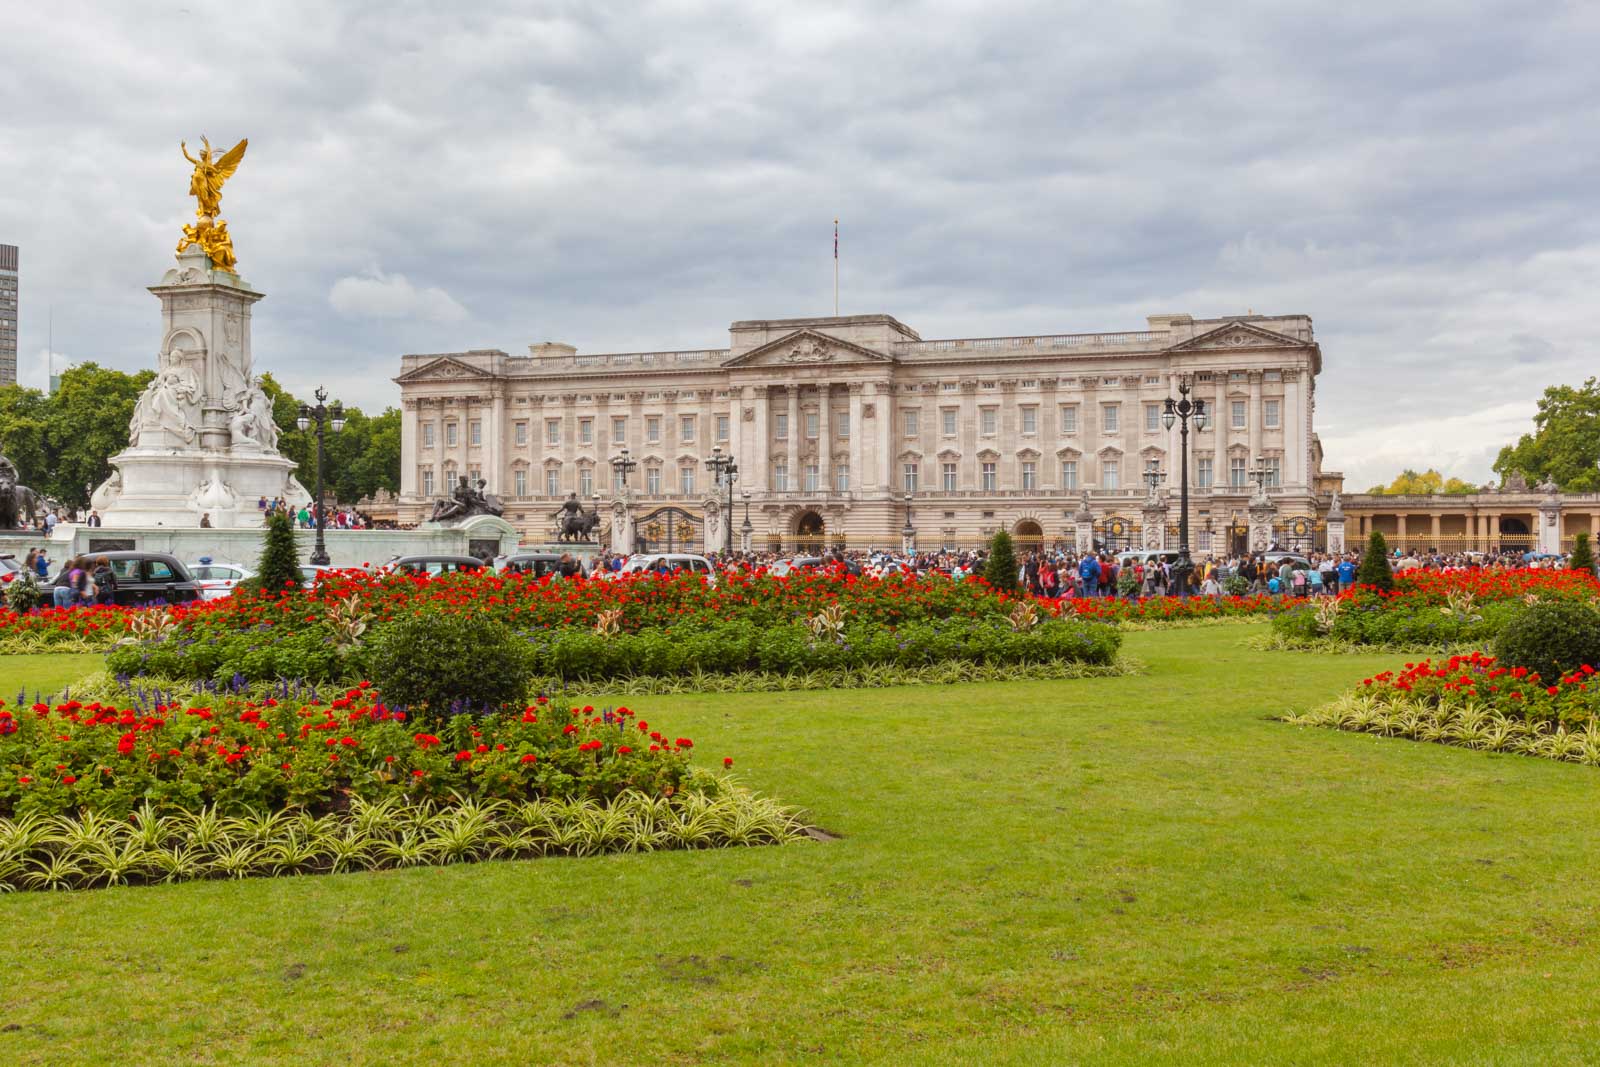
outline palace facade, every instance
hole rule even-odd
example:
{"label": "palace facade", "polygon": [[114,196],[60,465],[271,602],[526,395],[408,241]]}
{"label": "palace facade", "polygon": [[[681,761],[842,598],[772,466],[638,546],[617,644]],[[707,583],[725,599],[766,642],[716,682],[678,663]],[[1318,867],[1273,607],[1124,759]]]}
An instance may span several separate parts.
{"label": "palace facade", "polygon": [[[550,539],[557,506],[571,493],[602,511],[604,541],[614,525],[650,549],[718,547],[728,535],[737,549],[747,520],[754,550],[973,546],[1004,528],[1026,545],[1071,545],[1082,521],[1092,521],[1095,540],[1112,548],[1177,542],[1180,428],[1163,422],[1163,404],[1185,382],[1207,406],[1211,425],[1188,436],[1191,542],[1200,553],[1243,547],[1254,480],[1262,482],[1284,542],[1317,528],[1321,453],[1313,428],[1321,353],[1307,315],[1209,318],[1153,314],[1139,331],[929,340],[889,315],[738,321],[730,327],[727,347],[692,351],[588,353],[562,342],[535,343],[521,356],[494,349],[402,356],[403,452],[398,519],[419,522],[461,476],[485,481],[529,543]],[[714,454],[734,459],[739,471],[731,492],[707,467]]]}

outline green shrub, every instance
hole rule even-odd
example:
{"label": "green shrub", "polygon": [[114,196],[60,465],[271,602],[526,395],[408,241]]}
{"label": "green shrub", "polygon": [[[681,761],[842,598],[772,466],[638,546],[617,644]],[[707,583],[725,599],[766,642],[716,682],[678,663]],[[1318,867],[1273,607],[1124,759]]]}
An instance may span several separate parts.
{"label": "green shrub", "polygon": [[1227,596],[1238,597],[1245,596],[1249,590],[1249,581],[1240,575],[1232,574],[1222,584],[1223,591]]}
{"label": "green shrub", "polygon": [[1595,572],[1595,559],[1590,544],[1589,533],[1581,532],[1576,535],[1573,550],[1569,562],[1570,570],[1585,571],[1591,574]]}
{"label": "green shrub", "polygon": [[1588,604],[1570,600],[1555,600],[1532,604],[1517,614],[1505,625],[1495,642],[1495,654],[1500,664],[1506,667],[1525,667],[1538,672],[1542,679],[1552,683],[1568,672],[1585,665],[1600,665],[1600,612]]}
{"label": "green shrub", "polygon": [[9,609],[22,615],[40,605],[45,598],[45,594],[36,581],[34,574],[24,570],[5,587],[5,602]]}
{"label": "green shrub", "polygon": [[[529,674],[527,648],[506,626],[484,617],[426,611],[391,622],[371,645],[370,677],[391,704],[416,709],[426,706],[433,714],[450,714],[453,710],[493,708],[525,698]],[[595,646],[589,643],[579,651],[593,654]]]}
{"label": "green shrub", "polygon": [[1011,537],[1006,531],[1000,530],[993,536],[985,569],[984,576],[990,586],[998,590],[1013,593],[1019,591],[1018,566]]}
{"label": "green shrub", "polygon": [[301,586],[298,558],[298,550],[291,521],[286,513],[276,512],[268,516],[262,552],[257,565],[256,575],[251,581],[252,587],[279,593],[286,589],[299,590]]}
{"label": "green shrub", "polygon": [[1368,544],[1355,577],[1355,583],[1359,585],[1368,585],[1381,590],[1388,591],[1394,588],[1393,574],[1388,559],[1388,551],[1386,541],[1381,532],[1374,530],[1371,534]]}

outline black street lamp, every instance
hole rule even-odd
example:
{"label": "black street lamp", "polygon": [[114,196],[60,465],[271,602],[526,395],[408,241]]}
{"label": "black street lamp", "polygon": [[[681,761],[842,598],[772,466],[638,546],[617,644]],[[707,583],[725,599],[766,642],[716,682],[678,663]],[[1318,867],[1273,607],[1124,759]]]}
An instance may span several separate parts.
{"label": "black street lamp", "polygon": [[903,496],[906,507],[906,518],[905,525],[902,530],[902,554],[909,556],[914,552],[916,531],[912,520],[913,494],[908,492]]}
{"label": "black street lamp", "polygon": [[744,519],[741,527],[742,541],[742,551],[747,555],[751,553],[752,547],[753,526],[750,518],[749,507],[752,494],[750,490],[746,489],[741,491],[744,507]]}
{"label": "black street lamp", "polygon": [[325,547],[325,516],[323,476],[325,457],[325,428],[329,423],[336,434],[342,432],[345,422],[341,402],[335,401],[331,406],[326,404],[328,394],[320,385],[314,393],[317,404],[313,407],[302,403],[295,423],[300,431],[307,431],[315,422],[317,447],[315,516],[316,530],[315,548],[309,560],[312,565],[326,566],[331,562]]}
{"label": "black street lamp", "polygon": [[718,445],[713,447],[712,456],[705,461],[706,468],[714,474],[715,484],[724,486],[726,494],[726,526],[728,545],[727,551],[731,554],[733,503],[733,488],[738,476],[738,467],[733,457],[724,453],[722,447]]}
{"label": "black street lamp", "polygon": [[1181,445],[1179,549],[1182,556],[1189,556],[1189,500],[1188,436],[1191,419],[1198,434],[1206,429],[1209,419],[1204,400],[1189,398],[1190,388],[1188,375],[1180,377],[1178,386],[1179,396],[1176,400],[1170,396],[1166,399],[1162,419],[1163,425],[1170,430],[1176,421],[1181,425]]}
{"label": "black street lamp", "polygon": [[1157,461],[1152,460],[1147,465],[1142,477],[1149,488],[1150,496],[1154,497],[1160,486],[1167,477],[1166,473],[1160,470]]}
{"label": "black street lamp", "polygon": [[625,445],[621,450],[620,455],[610,460],[615,472],[620,480],[620,489],[625,490],[628,486],[628,475],[639,466],[638,462],[630,458],[630,451]]}

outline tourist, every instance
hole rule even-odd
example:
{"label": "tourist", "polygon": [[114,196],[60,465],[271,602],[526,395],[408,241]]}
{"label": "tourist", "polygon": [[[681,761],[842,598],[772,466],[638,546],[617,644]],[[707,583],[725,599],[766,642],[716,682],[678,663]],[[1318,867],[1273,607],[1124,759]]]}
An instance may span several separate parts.
{"label": "tourist", "polygon": [[49,510],[44,517],[44,528],[47,535],[52,534],[59,520],[54,510]]}
{"label": "tourist", "polygon": [[86,520],[86,525],[92,528],[98,528],[102,526],[102,519],[99,515],[97,510],[91,509]]}
{"label": "tourist", "polygon": [[50,564],[46,550],[42,548],[38,550],[34,563],[35,571],[38,579],[42,582],[48,577]]}
{"label": "tourist", "polygon": [[81,572],[80,559],[73,556],[65,562],[52,593],[52,602],[55,607],[67,607],[72,606],[77,579]]}
{"label": "tourist", "polygon": [[94,602],[99,605],[114,605],[117,586],[117,579],[107,556],[102,555],[95,558],[91,578],[95,592]]}
{"label": "tourist", "polygon": [[36,568],[39,550],[36,548],[29,550],[24,562],[23,567],[24,572],[31,576],[37,573]]}
{"label": "tourist", "polygon": [[202,513],[199,525],[201,529],[211,528],[212,524],[210,518],[209,513]]}

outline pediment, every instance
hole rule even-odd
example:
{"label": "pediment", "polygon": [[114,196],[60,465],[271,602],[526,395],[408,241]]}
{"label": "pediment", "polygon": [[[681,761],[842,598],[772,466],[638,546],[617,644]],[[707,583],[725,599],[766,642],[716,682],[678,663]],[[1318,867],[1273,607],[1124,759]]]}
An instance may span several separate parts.
{"label": "pediment", "polygon": [[1248,323],[1235,321],[1215,328],[1172,347],[1168,351],[1227,351],[1256,348],[1314,348],[1311,343]]}
{"label": "pediment", "polygon": [[761,345],[723,362],[724,367],[745,367],[768,366],[794,367],[870,363],[892,363],[892,357],[884,353],[810,329],[802,329]]}
{"label": "pediment", "polygon": [[476,379],[489,379],[491,375],[480,369],[453,357],[442,356],[395,378],[396,383],[407,384],[426,381]]}

